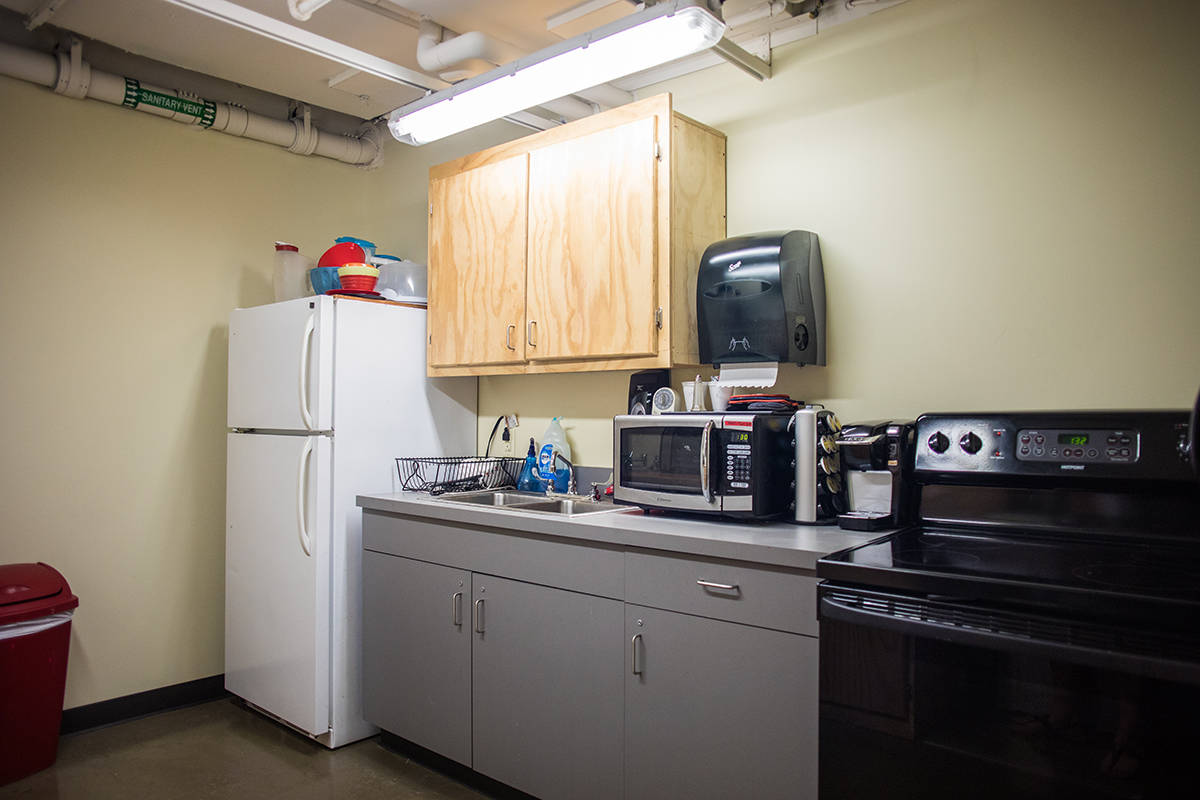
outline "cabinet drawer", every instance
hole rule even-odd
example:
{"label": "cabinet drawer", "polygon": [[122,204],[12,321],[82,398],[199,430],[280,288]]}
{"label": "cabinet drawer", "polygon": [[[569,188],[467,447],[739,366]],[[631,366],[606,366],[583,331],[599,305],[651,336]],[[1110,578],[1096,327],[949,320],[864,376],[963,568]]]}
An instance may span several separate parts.
{"label": "cabinet drawer", "polygon": [[369,510],[363,510],[363,549],[532,583],[621,600],[623,585],[623,552],[619,546],[568,541],[538,534],[476,527],[450,522],[439,522]]}
{"label": "cabinet drawer", "polygon": [[796,571],[723,560],[662,554],[658,552],[629,548],[625,556],[625,598],[627,602],[706,617],[813,636],[817,636],[816,589],[818,581],[813,575]]}

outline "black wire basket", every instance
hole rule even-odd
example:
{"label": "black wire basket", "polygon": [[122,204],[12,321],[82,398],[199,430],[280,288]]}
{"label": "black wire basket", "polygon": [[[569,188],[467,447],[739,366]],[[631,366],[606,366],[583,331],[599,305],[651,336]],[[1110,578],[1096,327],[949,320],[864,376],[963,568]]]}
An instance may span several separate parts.
{"label": "black wire basket", "polygon": [[401,488],[405,490],[427,492],[433,495],[450,492],[511,488],[515,487],[523,464],[523,459],[510,457],[471,457],[396,458]]}

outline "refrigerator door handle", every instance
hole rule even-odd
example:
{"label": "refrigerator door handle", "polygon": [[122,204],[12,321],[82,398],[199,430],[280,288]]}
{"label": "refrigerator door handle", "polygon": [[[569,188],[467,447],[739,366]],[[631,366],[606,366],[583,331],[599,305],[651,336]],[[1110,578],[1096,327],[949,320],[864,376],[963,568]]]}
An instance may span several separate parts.
{"label": "refrigerator door handle", "polygon": [[298,472],[297,500],[298,522],[298,529],[301,546],[306,556],[312,557],[311,539],[307,531],[305,502],[306,496],[309,457],[313,447],[313,437],[307,437],[301,453]]}
{"label": "refrigerator door handle", "polygon": [[313,419],[307,402],[308,386],[308,366],[315,329],[315,312],[308,318],[303,336],[300,357],[299,382],[299,392],[300,410],[303,421],[307,430],[313,431]]}

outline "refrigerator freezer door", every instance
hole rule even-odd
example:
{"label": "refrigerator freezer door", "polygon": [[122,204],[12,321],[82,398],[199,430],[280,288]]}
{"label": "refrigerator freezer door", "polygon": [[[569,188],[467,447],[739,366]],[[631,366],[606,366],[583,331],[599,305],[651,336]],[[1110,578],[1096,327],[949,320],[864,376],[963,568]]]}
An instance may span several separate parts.
{"label": "refrigerator freezer door", "polygon": [[332,452],[329,437],[239,433],[228,434],[226,559],[225,686],[231,692],[315,737],[327,733],[330,727],[329,618],[331,511],[330,497]]}
{"label": "refrigerator freezer door", "polygon": [[332,429],[333,311],[333,298],[320,296],[232,311],[230,319],[229,349],[228,427],[238,429],[301,431],[327,431]]}

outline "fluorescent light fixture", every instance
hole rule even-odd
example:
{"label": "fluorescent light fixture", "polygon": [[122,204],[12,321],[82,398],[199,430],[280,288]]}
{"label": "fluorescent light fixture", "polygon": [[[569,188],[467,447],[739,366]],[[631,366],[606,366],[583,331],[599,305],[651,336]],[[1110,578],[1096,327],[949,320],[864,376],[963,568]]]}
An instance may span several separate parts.
{"label": "fluorescent light fixture", "polygon": [[396,139],[414,145],[431,142],[554,99],[654,67],[712,47],[724,34],[725,24],[705,0],[672,0],[651,6],[588,33],[582,34],[399,108],[390,115],[389,127]]}

